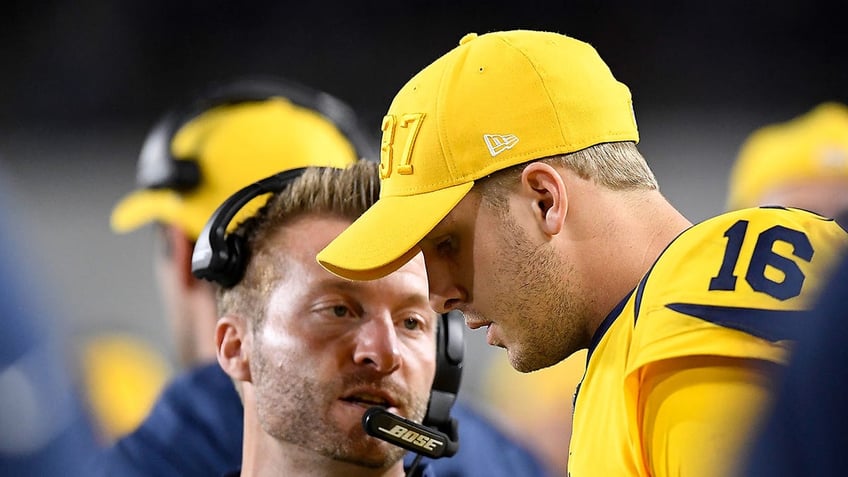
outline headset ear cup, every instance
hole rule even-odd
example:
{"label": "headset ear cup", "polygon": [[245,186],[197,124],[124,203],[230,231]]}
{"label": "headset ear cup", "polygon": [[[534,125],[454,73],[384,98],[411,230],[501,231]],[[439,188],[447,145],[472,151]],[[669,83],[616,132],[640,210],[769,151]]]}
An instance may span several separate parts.
{"label": "headset ear cup", "polygon": [[459,312],[452,312],[440,316],[439,327],[437,332],[436,371],[428,405],[427,413],[424,420],[425,425],[433,426],[445,432],[449,430],[452,421],[450,411],[458,395],[462,376],[464,345],[464,316]]}
{"label": "headset ear cup", "polygon": [[464,344],[465,318],[463,313],[457,310],[453,310],[443,315],[443,323],[445,326],[445,334],[443,341],[445,347],[444,358],[451,366],[456,368],[457,378],[456,388],[458,392],[465,346]]}
{"label": "headset ear cup", "polygon": [[227,250],[225,261],[222,265],[222,279],[228,283],[224,286],[232,286],[239,282],[243,277],[245,270],[248,252],[245,242],[243,237],[235,234],[231,234],[226,237]]}

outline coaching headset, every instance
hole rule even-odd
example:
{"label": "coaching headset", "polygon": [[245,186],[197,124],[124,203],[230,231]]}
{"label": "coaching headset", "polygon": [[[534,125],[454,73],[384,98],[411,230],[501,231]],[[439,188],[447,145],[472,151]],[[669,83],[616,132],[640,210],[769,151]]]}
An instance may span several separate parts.
{"label": "coaching headset", "polygon": [[[174,136],[189,120],[214,107],[284,97],[296,105],[316,111],[334,124],[349,140],[359,156],[370,159],[378,157],[378,151],[365,133],[352,109],[331,95],[297,84],[275,79],[248,79],[215,88],[195,101],[190,107],[167,114],[150,133],[142,149],[137,180],[141,186],[153,189],[160,188],[188,191],[200,184],[201,172],[196,162],[190,159],[173,157],[169,148]],[[449,413],[457,397],[461,380],[464,349],[464,319],[461,313],[455,311],[441,315],[437,336],[437,359],[436,372],[423,425],[403,418],[378,407],[370,408],[363,417],[363,427],[368,434],[424,456],[435,458],[453,456],[458,449],[457,423]],[[279,173],[242,188],[221,204],[206,224],[197,240],[192,257],[192,273],[197,277],[214,282],[224,287],[232,287],[242,279],[250,254],[243,237],[227,233],[227,228],[237,213],[251,200],[265,194],[281,192],[307,169],[299,168]]]}
{"label": "coaching headset", "polygon": [[208,110],[221,106],[264,101],[276,97],[288,99],[292,104],[318,113],[335,125],[351,144],[359,157],[370,159],[379,158],[379,152],[374,141],[370,140],[354,111],[345,103],[331,95],[288,80],[258,77],[240,79],[232,82],[213,86],[198,96],[189,105],[172,109],[158,121],[146,138],[141,150],[136,179],[140,187],[150,189],[170,189],[182,192],[190,191],[201,184],[201,171],[197,161],[189,157],[175,158],[171,151],[171,144],[178,131],[190,121]]}

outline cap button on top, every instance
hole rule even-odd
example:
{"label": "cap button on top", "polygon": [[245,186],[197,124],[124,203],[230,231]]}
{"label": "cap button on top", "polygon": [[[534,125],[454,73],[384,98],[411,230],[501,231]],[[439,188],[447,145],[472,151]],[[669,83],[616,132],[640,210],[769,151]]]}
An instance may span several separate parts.
{"label": "cap button on top", "polygon": [[477,37],[477,33],[468,33],[462,37],[459,43],[461,45],[463,45],[468,42],[476,38]]}

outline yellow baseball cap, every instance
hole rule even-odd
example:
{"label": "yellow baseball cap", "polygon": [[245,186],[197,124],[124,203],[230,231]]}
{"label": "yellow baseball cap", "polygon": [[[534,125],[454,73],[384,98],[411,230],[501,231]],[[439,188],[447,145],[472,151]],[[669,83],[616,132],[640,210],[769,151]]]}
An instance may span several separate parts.
{"label": "yellow baseball cap", "polygon": [[752,133],[743,144],[730,174],[727,208],[730,210],[761,205],[758,200],[769,190],[795,181],[822,178],[848,177],[848,107],[839,103],[825,102],[805,114],[786,122],[766,126]]}
{"label": "yellow baseball cap", "polygon": [[[147,223],[158,221],[178,225],[195,241],[206,222],[220,204],[239,189],[268,176],[289,169],[312,166],[345,167],[359,158],[353,143],[334,121],[314,109],[297,104],[286,97],[272,96],[263,99],[213,106],[188,119],[170,135],[154,127],[143,149],[139,165],[140,189],[123,198],[112,211],[111,228],[118,233],[129,232]],[[145,164],[168,161],[175,165],[191,165],[196,169],[197,183],[187,188],[147,185],[142,177]],[[262,204],[260,200],[243,209],[233,224],[250,215]]]}
{"label": "yellow baseball cap", "polygon": [[328,271],[349,279],[370,280],[392,272],[417,253],[417,243],[432,230],[469,191],[476,180],[500,169],[543,157],[573,152],[601,143],[639,140],[629,89],[614,78],[610,70],[591,45],[558,33],[522,30],[465,35],[458,46],[415,75],[395,97],[382,123],[381,174],[381,195],[377,203],[317,255],[318,260]]}

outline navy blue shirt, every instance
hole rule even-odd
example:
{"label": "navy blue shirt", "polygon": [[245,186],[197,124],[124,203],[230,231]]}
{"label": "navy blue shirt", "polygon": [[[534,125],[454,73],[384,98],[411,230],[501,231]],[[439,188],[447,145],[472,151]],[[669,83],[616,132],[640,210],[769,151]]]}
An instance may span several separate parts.
{"label": "navy blue shirt", "polygon": [[777,392],[774,405],[767,416],[755,442],[745,470],[741,475],[754,477],[767,476],[771,477],[844,475],[848,469],[848,406],[845,399],[848,394],[848,256],[841,263],[823,290],[818,303],[799,321],[797,341]]}
{"label": "navy blue shirt", "polygon": [[[190,371],[176,378],[161,395],[150,414],[137,430],[119,440],[97,460],[94,475],[131,477],[154,476],[206,477],[220,476],[239,468],[241,464],[243,425],[243,408],[232,382],[216,362]],[[467,405],[460,401],[454,406],[452,414],[458,421],[460,445],[458,453],[451,458],[433,459],[422,459],[431,475],[442,477],[504,477],[549,475],[539,460],[527,449],[508,437],[499,429]],[[408,466],[415,456],[409,453],[404,461]]]}
{"label": "navy blue shirt", "polygon": [[[438,477],[432,470],[431,465],[424,463],[416,467],[414,474],[408,477]],[[240,470],[229,472],[222,476],[224,477],[240,477],[241,475]],[[409,472],[409,466],[405,466],[405,471]]]}

